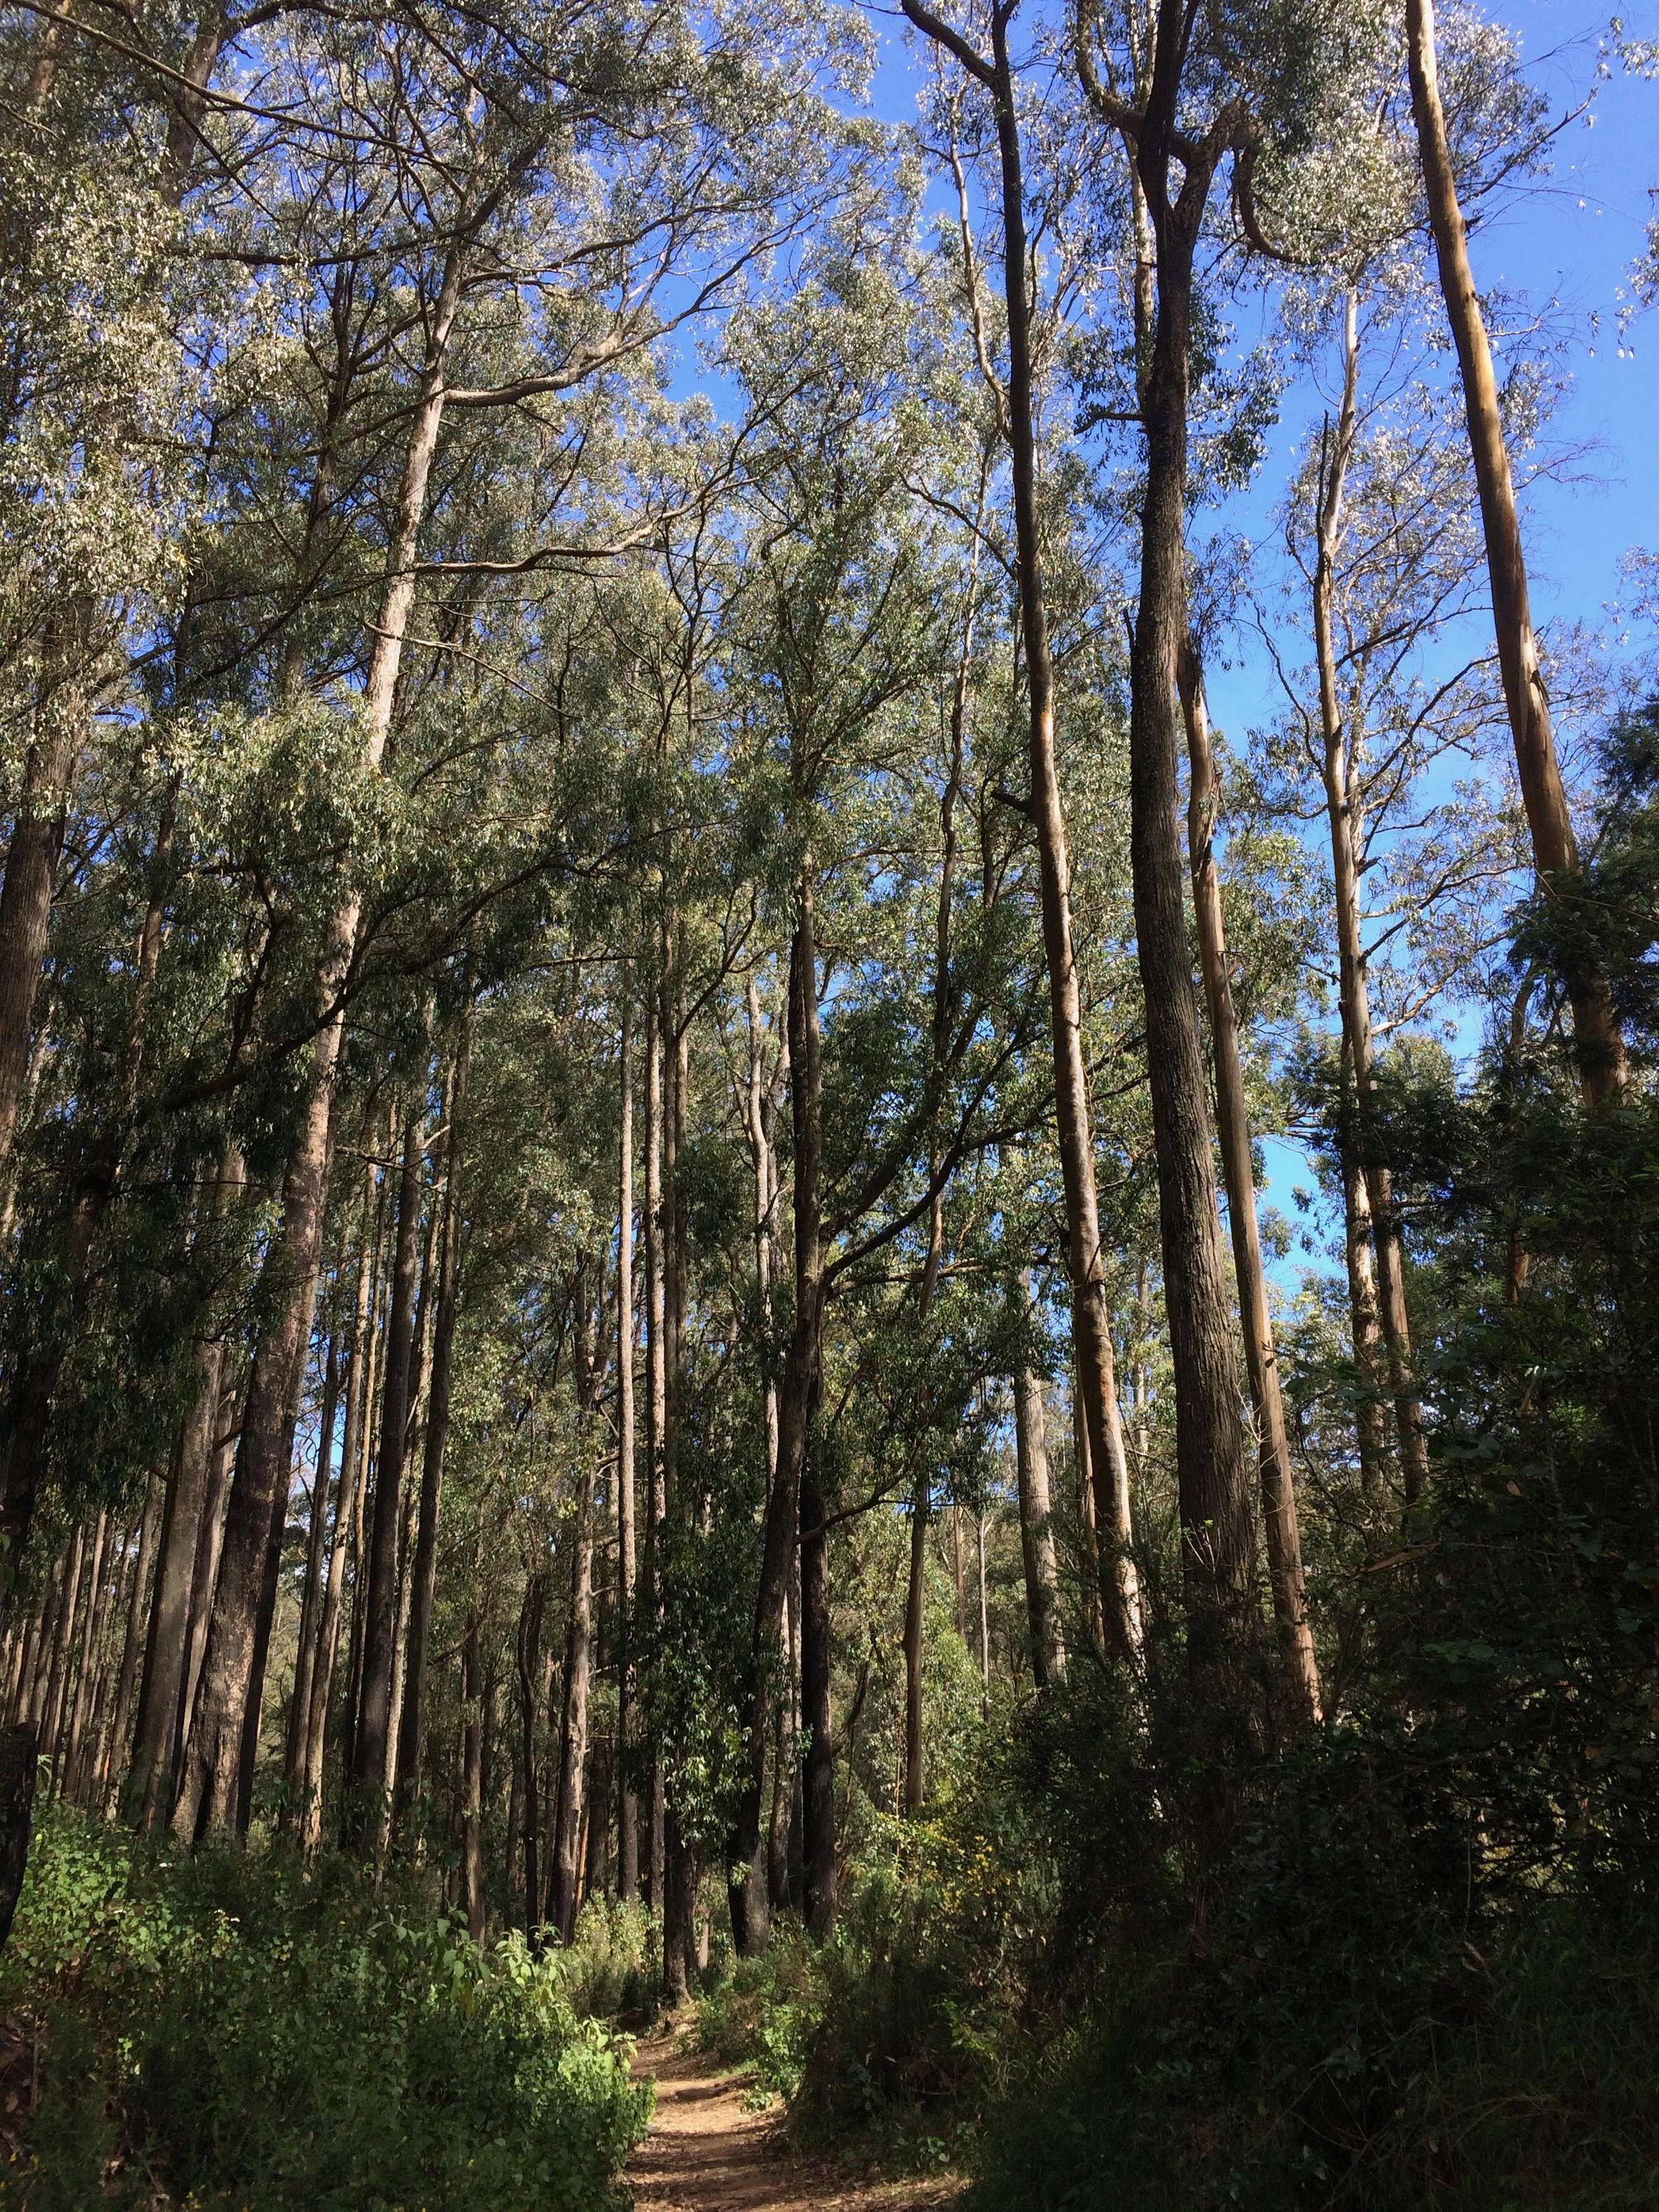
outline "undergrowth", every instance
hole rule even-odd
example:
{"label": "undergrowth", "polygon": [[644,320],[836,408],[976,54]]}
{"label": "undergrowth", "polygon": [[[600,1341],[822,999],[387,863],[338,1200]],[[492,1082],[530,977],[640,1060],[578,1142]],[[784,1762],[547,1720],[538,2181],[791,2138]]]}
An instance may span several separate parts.
{"label": "undergrowth", "polygon": [[6,2200],[37,2212],[82,2212],[92,2204],[222,2206],[243,2212],[597,2212],[625,2201],[614,2179],[649,2118],[650,2091],[630,2086],[624,2047],[571,2002],[605,1979],[626,1980],[628,1947],[595,1927],[586,1953],[538,1960],[516,1936],[483,1953],[413,1875],[374,1892],[359,1870],[329,1862],[311,1869],[280,1852],[177,1854],[138,1844],[120,1830],[51,1809],[40,1815],[14,1932],[0,1960],[0,2012],[32,2045],[40,2089],[0,2185]]}

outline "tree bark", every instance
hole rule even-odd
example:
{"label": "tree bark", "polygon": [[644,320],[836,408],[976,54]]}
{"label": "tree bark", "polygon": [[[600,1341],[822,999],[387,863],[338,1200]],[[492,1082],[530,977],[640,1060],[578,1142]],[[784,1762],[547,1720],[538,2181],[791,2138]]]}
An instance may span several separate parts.
{"label": "tree bark", "polygon": [[483,1846],[483,1692],[479,1648],[479,1620],[476,1611],[469,1616],[463,1649],[462,1702],[464,1713],[462,1746],[462,1897],[471,1940],[480,1946],[487,1931]]}
{"label": "tree bark", "polygon": [[617,1892],[624,1901],[634,1899],[639,1893],[639,1808],[632,1764],[639,1736],[637,1687],[634,1652],[637,1574],[635,1365],[637,1340],[635,1282],[633,999],[630,976],[623,994],[618,1078],[619,1114],[617,1289],[617,1447],[616,1501],[618,1582],[616,1632],[618,1658],[618,1705]]}
{"label": "tree bark", "polygon": [[295,1662],[284,1757],[284,1794],[280,1822],[285,1832],[296,1826],[302,1819],[311,1709],[310,1688],[315,1668],[317,1635],[322,1604],[329,1500],[332,1480],[335,1425],[338,1407],[341,1373],[340,1346],[337,1327],[330,1330],[319,1418],[319,1439],[309,1509],[306,1570],[296,1638]]}
{"label": "tree bark", "polygon": [[[1500,669],[1539,888],[1552,901],[1570,897],[1583,878],[1571,814],[1554,744],[1547,694],[1530,617],[1528,578],[1495,374],[1481,305],[1474,281],[1439,87],[1433,0],[1407,0],[1407,44],[1413,114],[1440,281],[1460,367],[1468,433],[1482,514]],[[1589,948],[1580,946],[1567,957],[1565,978],[1572,1009],[1580,1082],[1586,1103],[1594,1106],[1624,1087],[1628,1077],[1625,1048],[1606,975]]]}
{"label": "tree bark", "polygon": [[905,1678],[904,1770],[901,1807],[906,1814],[919,1814],[925,1795],[923,1730],[923,1642],[927,1533],[930,1518],[928,1487],[926,1475],[920,1474],[911,1492],[909,1559],[902,1641]]}
{"label": "tree bark", "polygon": [[1180,192],[1171,198],[1170,168],[1191,19],[1178,0],[1158,0],[1155,55],[1135,139],[1136,168],[1152,221],[1156,247],[1156,311],[1142,407],[1146,449],[1139,599],[1131,651],[1131,854],[1137,948],[1146,1011],[1146,1042],[1158,1185],[1164,1284],[1172,1358],[1188,1667],[1200,1724],[1230,1754],[1257,1735],[1255,1519],[1243,1437],[1198,1008],[1188,962],[1178,793],[1177,666],[1186,633],[1184,554],[1194,254],[1215,169],[1230,140],[1220,125],[1183,159]]}
{"label": "tree bark", "polygon": [[450,1422],[453,1354],[459,1292],[461,1127],[470,1060],[471,1007],[464,1018],[446,1103],[445,1182],[424,1439],[419,1515],[410,1570],[410,1600],[398,1757],[398,1796],[407,1814],[419,1794],[425,1726],[430,1626],[435,1589],[438,1539],[445,1460]]}
{"label": "tree bark", "polygon": [[404,1118],[375,1480],[366,1569],[362,1680],[354,1735],[348,1821],[354,1841],[372,1843],[377,1858],[383,1850],[390,1810],[392,1678],[396,1659],[400,1539],[404,1502],[401,1480],[406,1452],[418,1237],[423,1195],[420,1184],[424,1101]]}
{"label": "tree bark", "polygon": [[[662,1629],[662,1555],[666,1516],[665,1464],[667,1396],[663,1256],[663,1041],[658,993],[647,993],[644,1225],[647,1368],[646,1418],[647,1479],[645,1578],[653,1642],[659,1641]],[[651,1741],[648,1869],[648,1905],[659,1918],[663,1911],[665,1876],[665,1796],[661,1741],[653,1715],[650,1723]]]}
{"label": "tree bark", "polygon": [[83,1741],[98,1666],[100,1644],[106,1596],[105,1571],[108,1532],[108,1510],[100,1508],[97,1516],[88,1573],[79,1662],[59,1764],[59,1795],[72,1802],[77,1798]]}
{"label": "tree bark", "polygon": [[1028,808],[1038,848],[1042,927],[1049,989],[1057,1134],[1066,1204],[1074,1364],[1097,1486],[1097,1518],[1107,1636],[1115,1655],[1130,1659],[1139,1647],[1139,1595],[1131,1551],[1128,1471],[1121,1425],[1098,1209],[1080,993],[1072,927],[1069,848],[1054,751],[1055,698],[1039,514],[1035,384],[1021,143],[1014,81],[1006,42],[1008,14],[993,9],[991,60],[973,54],[918,0],[904,0],[905,14],[926,34],[950,46],[992,96],[998,137],[1009,368],[1002,429],[1009,444],[1016,531],[1016,570],[1028,695],[1030,792]]}
{"label": "tree bark", "polygon": [[822,1098],[815,891],[811,866],[807,860],[797,878],[788,984],[791,1113],[793,1139],[794,1313],[780,1389],[778,1462],[764,1519],[763,1553],[743,1719],[748,1764],[733,1833],[730,1899],[734,1938],[740,1956],[764,1950],[769,1934],[768,1887],[761,1833],[767,1750],[776,1688],[782,1679],[782,1630],[793,1552],[801,1527],[802,1481],[809,1456],[809,1435],[820,1383],[826,1273],[822,1228]]}
{"label": "tree bark", "polygon": [[825,1504],[813,1455],[806,1455],[799,1485],[802,1732],[805,1739],[802,1791],[803,1907],[810,1927],[821,1940],[832,1929],[837,1909],[837,1864],[834,1773],[836,1746],[832,1729],[830,1628]]}
{"label": "tree bark", "polygon": [[520,1618],[517,1648],[521,1722],[521,1771],[520,1817],[524,1860],[524,1926],[532,1947],[539,1946],[544,1917],[544,1897],[541,1853],[540,1727],[551,1683],[551,1656],[543,1648],[547,1575],[539,1570],[529,1578]]}
{"label": "tree bark", "polygon": [[153,1470],[149,1479],[128,1601],[121,1660],[111,1718],[97,1782],[96,1802],[112,1811],[112,1784],[124,1777],[127,1769],[127,1746],[140,1665],[147,1638],[150,1576],[163,1510],[165,1486]]}
{"label": "tree bark", "polygon": [[[1044,1402],[1041,1382],[1024,1359],[1012,1380],[1018,1498],[1034,1685],[1040,1692],[1065,1675],[1066,1651],[1060,1613],[1056,1551],[1051,1517],[1051,1498]],[[1022,1299],[1030,1309],[1030,1275],[1022,1282]]]}
{"label": "tree bark", "polygon": [[568,1945],[573,1939],[579,1895],[580,1851],[588,1742],[588,1701],[592,1635],[593,1542],[592,1516],[593,1468],[585,1458],[576,1504],[556,1824],[551,1917],[562,1944]]}
{"label": "tree bark", "polygon": [[1364,1183],[1376,1261],[1378,1316],[1386,1348],[1406,1500],[1413,1503],[1426,1484],[1429,1466],[1422,1413],[1415,1386],[1409,1316],[1405,1301],[1403,1258],[1389,1176],[1376,1127],[1375,1056],[1360,902],[1364,843],[1362,791],[1354,742],[1340,707],[1334,624],[1337,560],[1342,535],[1346,477],[1355,445],[1358,372],[1357,305],[1352,291],[1346,301],[1343,392],[1336,425],[1322,456],[1313,591],[1313,614],[1322,741],[1322,770],[1330,830],[1339,957],[1339,996],[1347,1067],[1352,1077],[1355,1130],[1344,1139],[1357,1149]]}
{"label": "tree bark", "polygon": [[1188,639],[1182,656],[1179,688],[1190,754],[1188,842],[1202,975],[1212,1044],[1218,1126],[1249,1388],[1255,1419],[1267,1553],[1288,1713],[1298,1727],[1317,1720],[1321,1712],[1319,1674],[1309,1621],[1296,1496],[1256,1211],[1251,1141],[1220,886],[1212,848],[1219,793],[1197,647]]}

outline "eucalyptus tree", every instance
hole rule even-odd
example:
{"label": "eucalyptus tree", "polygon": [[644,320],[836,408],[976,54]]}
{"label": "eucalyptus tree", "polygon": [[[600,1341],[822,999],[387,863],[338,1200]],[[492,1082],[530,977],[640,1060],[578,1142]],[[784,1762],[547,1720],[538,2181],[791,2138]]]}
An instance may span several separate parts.
{"label": "eucalyptus tree", "polygon": [[[904,0],[908,20],[962,70],[988,111],[988,131],[972,126],[969,150],[981,153],[991,171],[985,194],[1000,217],[1006,370],[994,362],[964,182],[963,102],[942,92],[939,119],[958,193],[966,317],[1007,455],[1016,538],[1016,572],[1029,715],[1029,790],[1018,800],[1035,830],[1040,860],[1041,910],[1049,987],[1057,1123],[1066,1184],[1075,1364],[1097,1492],[1099,1536],[1110,1582],[1106,1605],[1109,1635],[1119,1656],[1129,1656],[1137,1643],[1137,1600],[1129,1550],[1129,1500],[1105,1282],[1072,903],[1072,868],[1055,748],[1057,698],[1048,595],[1042,457],[1043,386],[1079,280],[1063,246],[1067,202],[1075,188],[1076,152],[1060,153],[1068,135],[1048,120],[1043,137],[1048,162],[1037,233],[1031,234],[1026,169],[1031,121],[1020,114],[1021,75],[1009,46],[1017,5],[994,0],[985,15],[982,46],[917,0]],[[1039,300],[1036,253],[1045,241],[1055,245],[1062,270],[1051,301]]]}
{"label": "eucalyptus tree", "polygon": [[1431,380],[1409,279],[1404,294],[1387,281],[1338,298],[1334,409],[1310,437],[1281,514],[1291,574],[1292,638],[1268,638],[1291,711],[1267,747],[1272,803],[1282,816],[1322,817],[1326,826],[1344,1102],[1339,1113],[1360,1455],[1375,1508],[1382,1493],[1382,1406],[1391,1402],[1405,1500],[1420,1496],[1428,1477],[1426,1438],[1416,1381],[1402,1242],[1378,1094],[1377,1040],[1479,995],[1504,933],[1503,914],[1521,862],[1504,764],[1492,748],[1502,709],[1492,659],[1468,635],[1485,611],[1468,457],[1456,410]]}
{"label": "eucalyptus tree", "polygon": [[1624,1048],[1609,983],[1595,948],[1594,932],[1571,911],[1581,890],[1582,871],[1571,813],[1555,745],[1547,688],[1531,618],[1528,577],[1498,385],[1481,303],[1474,285],[1450,133],[1442,95],[1433,0],[1406,0],[1406,40],[1413,111],[1440,283],[1459,362],[1468,439],[1482,516],[1492,609],[1514,752],[1539,887],[1547,901],[1568,909],[1561,952],[1584,1097],[1592,1107],[1623,1088],[1626,1079]]}
{"label": "eucalyptus tree", "polygon": [[[779,809],[765,900],[787,927],[787,1219],[794,1277],[777,1395],[776,1470],[767,1504],[744,1721],[748,1764],[732,1839],[734,1922],[741,1949],[759,1948],[768,1928],[761,1811],[792,1553],[800,1546],[807,1898],[820,1916],[834,1910],[825,1523],[838,1505],[822,1491],[815,1427],[830,1303],[927,1222],[958,1165],[999,1127],[1025,1027],[1020,1016],[985,1027],[1001,963],[981,886],[1003,875],[1010,841],[991,829],[978,879],[949,871],[951,809],[969,804],[955,714],[945,709],[945,760],[930,760],[921,736],[939,697],[956,696],[961,617],[940,586],[960,526],[918,498],[912,484],[929,469],[929,424],[905,403],[921,349],[939,342],[937,313],[908,260],[902,228],[887,265],[838,254],[787,307],[742,327],[738,360],[753,388],[777,395],[774,438],[755,459],[750,562],[733,645],[744,683],[732,750]],[[907,956],[924,930],[932,950],[921,978]],[[937,1278],[938,1249],[919,1255],[919,1276]]]}
{"label": "eucalyptus tree", "polygon": [[[407,440],[388,457],[385,570],[362,660],[361,772],[379,777],[392,729],[405,645],[420,580],[532,574],[568,549],[544,540],[549,528],[566,537],[573,557],[605,557],[652,535],[649,514],[623,524],[620,537],[593,543],[594,511],[558,464],[527,504],[537,541],[503,557],[461,546],[455,559],[422,562],[419,552],[444,427],[524,410],[544,435],[562,426],[580,452],[583,388],[639,361],[673,324],[702,311],[792,219],[781,117],[801,92],[738,42],[687,46],[678,17],[649,10],[637,21],[596,9],[502,29],[480,22],[466,51],[442,57],[412,31],[383,57],[349,25],[322,54],[343,112],[378,94],[419,101],[424,154],[410,170],[394,161],[386,207],[415,205],[412,230],[392,234],[384,285],[402,334],[398,405]],[[278,1313],[255,1358],[191,1759],[173,1819],[183,1833],[232,1818],[235,1755],[258,1665],[255,1582],[280,1499],[283,1446],[313,1298],[327,1170],[331,1093],[363,918],[362,892],[348,882],[323,931],[317,966],[315,1033],[296,1143],[285,1175],[282,1226],[266,1259]],[[385,1757],[379,1701],[367,1716],[359,1782]],[[374,1610],[375,1680],[385,1674],[387,1618],[384,1596]],[[397,1466],[387,1462],[383,1521],[392,1516]],[[619,42],[634,49],[630,69],[616,69]],[[388,1395],[382,1435],[393,1437],[396,1412]]]}

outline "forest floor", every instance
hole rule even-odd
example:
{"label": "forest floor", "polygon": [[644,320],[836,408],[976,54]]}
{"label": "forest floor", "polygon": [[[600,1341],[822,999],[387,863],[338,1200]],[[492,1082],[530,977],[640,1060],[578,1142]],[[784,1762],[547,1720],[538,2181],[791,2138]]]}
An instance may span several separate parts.
{"label": "forest floor", "polygon": [[950,2177],[896,2182],[853,2178],[833,2160],[805,2158],[790,2150],[776,2115],[744,2106],[750,2076],[719,2070],[706,2055],[684,2047],[672,2033],[641,2039],[635,2057],[635,2076],[653,2075],[657,2087],[655,2115],[650,2130],[629,2162],[625,2177],[634,2188],[636,2212],[932,2212],[957,2200],[962,2185]]}

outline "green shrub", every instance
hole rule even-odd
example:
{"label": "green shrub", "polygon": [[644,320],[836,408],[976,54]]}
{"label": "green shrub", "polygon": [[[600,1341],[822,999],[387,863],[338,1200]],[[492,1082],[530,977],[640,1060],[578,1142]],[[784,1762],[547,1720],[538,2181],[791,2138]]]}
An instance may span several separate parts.
{"label": "green shrub", "polygon": [[41,2057],[41,2096],[12,2190],[34,2212],[107,2202],[218,2203],[258,2212],[592,2212],[622,2201],[613,2179],[649,2117],[649,2092],[629,2086],[624,2051],[596,2023],[577,2019],[565,1990],[567,1962],[534,1958],[515,1936],[483,1955],[416,1885],[374,1896],[357,1869],[206,1851],[182,1860],[134,1845],[122,1832],[52,1812],[41,1819],[11,1943],[0,1959],[0,2007],[33,2030]]}
{"label": "green shrub", "polygon": [[551,1954],[561,1987],[573,2011],[580,2016],[608,2020],[649,2010],[654,2006],[659,1976],[655,1930],[645,1905],[600,1894],[588,1899],[580,1909],[571,1946]]}

